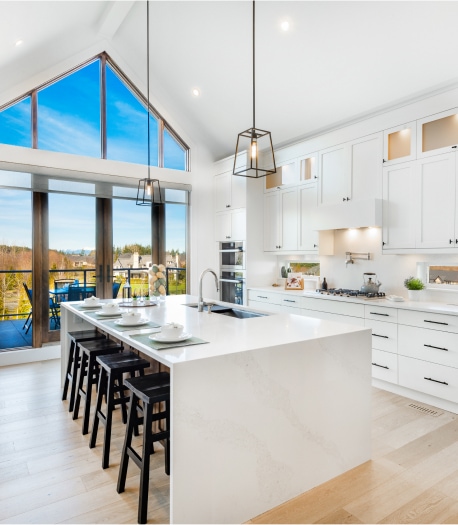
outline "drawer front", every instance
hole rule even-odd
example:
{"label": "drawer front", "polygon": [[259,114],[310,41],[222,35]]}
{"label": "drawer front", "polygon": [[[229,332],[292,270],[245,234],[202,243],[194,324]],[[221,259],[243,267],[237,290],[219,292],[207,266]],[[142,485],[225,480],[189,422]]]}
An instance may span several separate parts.
{"label": "drawer front", "polygon": [[399,385],[419,391],[447,400],[458,403],[458,375],[456,369],[437,364],[398,355],[398,373]]}
{"label": "drawer front", "polygon": [[398,366],[397,355],[379,350],[373,348],[372,353],[372,377],[397,384],[398,382]]}
{"label": "drawer front", "polygon": [[374,321],[370,319],[365,319],[365,326],[372,329],[372,348],[388,352],[397,353],[397,324]]}
{"label": "drawer front", "polygon": [[415,311],[403,310],[399,309],[398,314],[398,320],[399,324],[414,326],[435,330],[438,330],[447,332],[458,333],[458,316]]}
{"label": "drawer front", "polygon": [[377,306],[365,305],[365,319],[371,319],[377,321],[389,322],[393,323],[397,323],[398,319],[398,312],[396,308],[383,307]]}
{"label": "drawer front", "polygon": [[260,311],[270,312],[281,313],[283,312],[283,307],[277,304],[270,303],[266,302],[262,302],[258,301],[248,300],[248,306]]}
{"label": "drawer front", "polygon": [[302,297],[289,296],[279,295],[279,300],[281,305],[286,307],[297,308],[301,308],[302,304]]}
{"label": "drawer front", "polygon": [[362,304],[346,302],[334,300],[318,299],[307,297],[302,297],[302,303],[303,307],[312,310],[331,313],[364,318],[364,305]]}
{"label": "drawer front", "polygon": [[281,304],[280,298],[280,294],[273,293],[269,292],[253,290],[248,290],[248,301],[253,301],[269,303],[277,304]]}
{"label": "drawer front", "polygon": [[343,323],[350,324],[362,327],[364,326],[364,319],[356,317],[342,315],[325,312],[315,311],[317,310],[302,309],[301,311],[302,315],[314,318],[322,319],[337,322]]}
{"label": "drawer front", "polygon": [[458,368],[458,334],[401,325],[400,324],[398,332],[398,352],[402,355],[452,367]]}

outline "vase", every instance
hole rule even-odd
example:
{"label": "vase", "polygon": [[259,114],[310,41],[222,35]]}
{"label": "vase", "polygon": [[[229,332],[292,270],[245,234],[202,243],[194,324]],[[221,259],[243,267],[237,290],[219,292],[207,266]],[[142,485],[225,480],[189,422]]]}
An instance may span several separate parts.
{"label": "vase", "polygon": [[408,290],[408,297],[410,301],[421,301],[423,297],[423,290]]}

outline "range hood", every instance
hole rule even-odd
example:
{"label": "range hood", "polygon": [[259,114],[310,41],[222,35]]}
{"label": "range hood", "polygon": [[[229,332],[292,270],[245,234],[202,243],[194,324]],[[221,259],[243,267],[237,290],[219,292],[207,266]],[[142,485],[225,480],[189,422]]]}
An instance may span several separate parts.
{"label": "range hood", "polygon": [[341,204],[326,206],[319,206],[311,212],[311,226],[313,230],[329,230],[350,228],[373,227],[382,227],[382,199],[369,199],[350,201]]}

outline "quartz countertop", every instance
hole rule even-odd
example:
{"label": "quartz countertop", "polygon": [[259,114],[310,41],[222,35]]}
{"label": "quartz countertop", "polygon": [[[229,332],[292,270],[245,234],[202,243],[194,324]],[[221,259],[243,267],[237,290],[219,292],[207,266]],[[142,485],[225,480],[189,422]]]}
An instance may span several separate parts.
{"label": "quartz countertop", "polygon": [[420,311],[453,315],[458,315],[458,299],[450,299],[450,303],[429,301],[411,301],[407,300],[401,301],[391,301],[385,298],[369,299],[362,297],[356,297],[336,296],[324,294],[315,291],[301,290],[286,290],[282,287],[264,286],[266,287],[246,287],[250,290],[280,294],[286,294],[297,297],[306,297],[333,301],[348,302],[369,305],[373,305],[391,308]]}
{"label": "quartz countertop", "polygon": [[[355,326],[283,313],[269,313],[264,316],[245,319],[234,318],[215,313],[198,312],[196,308],[184,306],[189,303],[197,303],[197,297],[188,295],[168,296],[154,306],[135,309],[141,311],[142,316],[160,325],[171,322],[178,322],[184,326],[184,331],[209,343],[159,350],[155,350],[129,336],[135,334],[153,334],[161,329],[145,328],[133,328],[128,331],[119,331],[107,326],[108,319],[94,317],[86,314],[92,310],[81,310],[74,307],[81,306],[82,302],[62,302],[61,306],[133,347],[151,356],[169,367],[179,363],[215,357],[258,349],[293,344],[298,342],[329,337],[364,330]],[[252,311],[255,309],[230,304],[228,306]]]}

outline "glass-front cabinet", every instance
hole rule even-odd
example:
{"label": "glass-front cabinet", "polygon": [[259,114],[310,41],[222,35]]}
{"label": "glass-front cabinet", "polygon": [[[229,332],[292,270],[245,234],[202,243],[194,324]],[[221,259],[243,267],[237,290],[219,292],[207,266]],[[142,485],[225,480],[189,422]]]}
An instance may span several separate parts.
{"label": "glass-front cabinet", "polygon": [[299,180],[300,184],[309,184],[316,183],[318,176],[318,160],[317,162],[318,153],[314,152],[298,159],[299,165]]}
{"label": "glass-front cabinet", "polygon": [[283,187],[298,184],[299,182],[299,175],[298,164],[295,158],[277,166],[276,172],[265,177],[265,192],[275,191]]}
{"label": "glass-front cabinet", "polygon": [[383,159],[384,165],[389,165],[401,162],[404,162],[416,159],[416,153],[415,149],[416,145],[416,122],[412,121],[389,129],[384,131],[384,146]]}
{"label": "glass-front cabinet", "polygon": [[427,117],[417,121],[417,142],[418,158],[428,157],[434,155],[456,151],[458,144],[458,107],[450,110]]}

